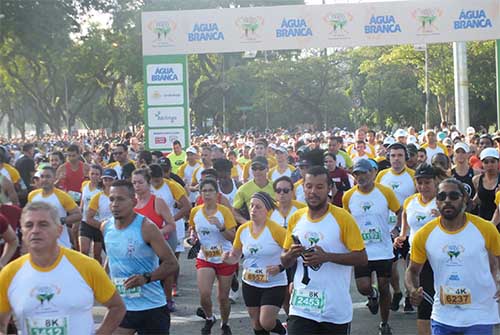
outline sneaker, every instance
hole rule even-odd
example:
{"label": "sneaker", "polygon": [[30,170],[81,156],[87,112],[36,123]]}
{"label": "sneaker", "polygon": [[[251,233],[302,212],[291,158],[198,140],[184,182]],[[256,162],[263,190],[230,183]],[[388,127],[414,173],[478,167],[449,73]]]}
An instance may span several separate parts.
{"label": "sneaker", "polygon": [[239,287],[239,282],[238,278],[234,275],[232,279],[231,285],[231,289],[234,291],[238,291]]}
{"label": "sneaker", "polygon": [[221,329],[221,334],[224,335],[232,335],[232,332],[230,326],[227,324],[222,324]]}
{"label": "sneaker", "polygon": [[207,319],[205,320],[205,324],[203,328],[201,330],[201,334],[203,335],[207,335],[211,334],[211,330],[213,326],[216,322],[216,319],[213,315],[211,319]]}
{"label": "sneaker", "polygon": [[368,307],[371,313],[375,315],[376,314],[378,313],[379,305],[379,292],[377,288],[375,287],[373,287],[373,291],[372,295],[368,297],[367,307]]}
{"label": "sneaker", "polygon": [[231,289],[230,288],[229,295],[229,299],[231,304],[235,304],[238,301],[239,297],[239,291],[234,291]]}
{"label": "sneaker", "polygon": [[411,314],[411,313],[415,313],[415,310],[411,304],[410,301],[409,297],[407,297],[405,298],[404,309],[404,313]]}
{"label": "sneaker", "polygon": [[173,285],[172,290],[172,295],[173,297],[177,297],[179,296],[176,285]]}
{"label": "sneaker", "polygon": [[167,309],[172,313],[176,311],[176,305],[174,300],[167,300]]}
{"label": "sneaker", "polygon": [[196,311],[196,315],[201,318],[204,319],[206,319],[206,315],[204,311],[201,307],[198,307]]}
{"label": "sneaker", "polygon": [[385,323],[381,322],[379,326],[379,335],[392,335],[392,331],[391,328],[388,323]]}
{"label": "sneaker", "polygon": [[397,292],[399,293],[394,293],[392,299],[391,306],[391,310],[394,311],[398,311],[400,306],[400,302],[401,302],[403,296],[401,292]]}

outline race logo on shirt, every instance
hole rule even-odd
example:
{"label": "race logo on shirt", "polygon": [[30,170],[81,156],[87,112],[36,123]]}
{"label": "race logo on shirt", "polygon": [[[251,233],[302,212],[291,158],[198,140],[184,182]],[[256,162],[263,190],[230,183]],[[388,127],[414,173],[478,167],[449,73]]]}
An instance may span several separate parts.
{"label": "race logo on shirt", "polygon": [[373,206],[374,205],[373,202],[369,201],[366,201],[361,203],[361,208],[363,211],[364,212],[368,212]]}
{"label": "race logo on shirt", "polygon": [[203,236],[209,235],[210,233],[211,232],[207,229],[200,229],[199,234],[201,234]]}
{"label": "race logo on shirt", "polygon": [[54,297],[60,294],[62,290],[58,286],[54,285],[48,285],[44,286],[38,286],[32,289],[29,296],[35,299],[39,302],[37,309],[44,311],[52,311],[55,307],[52,301]]}
{"label": "race logo on shirt", "polygon": [[461,245],[446,245],[442,248],[442,252],[446,254],[447,258],[447,262],[446,260],[447,265],[452,266],[459,266],[463,264],[463,260],[461,256],[465,251],[465,248]]}
{"label": "race logo on shirt", "polygon": [[305,235],[306,240],[309,242],[310,246],[313,246],[323,239],[323,235],[319,232],[307,232]]}
{"label": "race logo on shirt", "polygon": [[401,185],[401,183],[399,182],[393,181],[395,182],[391,182],[390,185],[392,189],[392,190],[396,191]]}
{"label": "race logo on shirt", "polygon": [[420,223],[424,221],[427,217],[427,215],[423,213],[417,213],[416,215],[416,219],[418,223]]}
{"label": "race logo on shirt", "polygon": [[262,247],[258,244],[249,244],[247,248],[248,252],[250,255],[254,255],[258,253],[258,251],[262,249]]}

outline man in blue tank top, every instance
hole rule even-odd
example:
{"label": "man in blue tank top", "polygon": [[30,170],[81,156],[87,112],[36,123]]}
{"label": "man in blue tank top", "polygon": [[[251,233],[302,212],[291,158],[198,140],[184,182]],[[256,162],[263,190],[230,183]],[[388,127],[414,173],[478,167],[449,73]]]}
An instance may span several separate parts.
{"label": "man in blue tank top", "polygon": [[157,226],[148,219],[132,211],[136,203],[133,185],[129,181],[119,180],[113,183],[110,192],[110,204],[113,217],[103,222],[101,226],[109,262],[110,276],[125,303],[127,312],[118,330],[118,334],[169,334],[170,322],[170,316],[166,304],[166,299],[160,281],[174,274],[178,268],[178,264],[174,254],[167,245]]}

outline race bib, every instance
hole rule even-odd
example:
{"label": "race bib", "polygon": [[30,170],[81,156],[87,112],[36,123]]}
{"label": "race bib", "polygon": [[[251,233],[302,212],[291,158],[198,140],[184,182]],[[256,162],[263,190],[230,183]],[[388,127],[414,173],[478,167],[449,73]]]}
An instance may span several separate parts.
{"label": "race bib", "polygon": [[460,288],[456,287],[444,286],[440,286],[440,301],[442,305],[466,305],[471,304],[471,294],[469,289],[462,287]]}
{"label": "race bib", "polygon": [[268,278],[266,269],[262,268],[245,268],[243,274],[243,279],[247,281],[262,283],[268,282]]}
{"label": "race bib", "polygon": [[78,192],[72,191],[68,191],[67,193],[69,194],[74,201],[78,203],[79,201],[80,203],[81,197],[82,194]]}
{"label": "race bib", "polygon": [[389,224],[392,226],[396,225],[397,221],[397,216],[393,213],[391,212],[389,215]]}
{"label": "race bib", "polygon": [[68,317],[44,317],[40,318],[39,317],[35,318],[26,318],[27,334],[30,335],[68,335]]}
{"label": "race bib", "polygon": [[124,283],[125,282],[127,278],[114,278],[113,281],[117,289],[117,290],[121,297],[128,298],[137,298],[141,297],[141,294],[142,290],[140,286],[128,289],[125,288]]}
{"label": "race bib", "polygon": [[208,248],[202,247],[202,251],[207,261],[220,260],[221,256],[222,258],[223,251],[222,246],[218,245],[216,245]]}
{"label": "race bib", "polygon": [[306,312],[314,314],[322,314],[326,305],[326,298],[325,294],[323,290],[305,289],[293,289],[293,290],[290,302],[296,309]]}
{"label": "race bib", "polygon": [[377,243],[382,241],[382,237],[381,230],[378,228],[374,228],[376,227],[365,230],[363,230],[361,235],[365,243]]}

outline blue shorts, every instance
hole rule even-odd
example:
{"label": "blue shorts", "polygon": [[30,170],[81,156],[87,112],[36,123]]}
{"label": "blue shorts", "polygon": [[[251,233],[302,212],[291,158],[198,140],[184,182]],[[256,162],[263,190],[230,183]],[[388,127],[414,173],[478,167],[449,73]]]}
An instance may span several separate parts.
{"label": "blue shorts", "polygon": [[493,335],[494,325],[476,325],[465,327],[455,327],[440,323],[434,320],[431,320],[432,335],[487,335]]}

